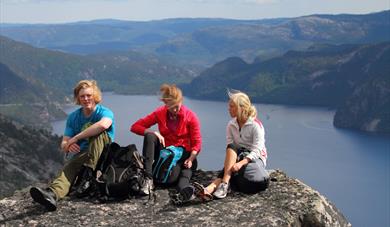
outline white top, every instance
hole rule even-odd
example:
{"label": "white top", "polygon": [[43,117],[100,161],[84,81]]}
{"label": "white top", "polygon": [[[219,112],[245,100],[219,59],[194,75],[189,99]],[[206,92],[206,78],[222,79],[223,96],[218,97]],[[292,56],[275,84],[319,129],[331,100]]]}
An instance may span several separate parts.
{"label": "white top", "polygon": [[262,160],[265,167],[267,156],[267,151],[265,145],[265,132],[262,123],[258,119],[254,118],[249,118],[246,123],[242,126],[241,131],[236,118],[234,118],[229,121],[226,131],[226,136],[227,144],[234,144],[247,149],[252,152],[246,157],[252,160],[258,158]]}

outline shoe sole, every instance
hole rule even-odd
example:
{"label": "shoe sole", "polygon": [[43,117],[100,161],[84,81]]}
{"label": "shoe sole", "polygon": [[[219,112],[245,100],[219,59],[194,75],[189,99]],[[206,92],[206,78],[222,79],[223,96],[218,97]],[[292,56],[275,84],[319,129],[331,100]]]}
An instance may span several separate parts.
{"label": "shoe sole", "polygon": [[197,182],[193,182],[192,185],[194,186],[195,190],[195,194],[196,196],[200,196],[201,195],[203,190],[204,190],[204,186],[200,184]]}
{"label": "shoe sole", "polygon": [[214,194],[213,195],[214,197],[218,199],[222,199],[226,197],[226,195],[224,196],[218,196]]}
{"label": "shoe sole", "polygon": [[226,197],[227,196],[227,192],[225,195],[219,195],[214,192],[213,195],[214,197],[218,199],[222,199]]}
{"label": "shoe sole", "polygon": [[195,190],[194,194],[195,192],[196,197],[201,198],[203,201],[207,202],[213,200],[213,196],[210,194],[205,193],[205,189],[206,190],[203,185],[202,185],[197,182],[193,182],[192,185],[193,185],[195,189]]}
{"label": "shoe sole", "polygon": [[149,192],[147,193],[143,191],[140,191],[139,194],[141,196],[148,196],[150,193]]}
{"label": "shoe sole", "polygon": [[42,205],[49,211],[54,211],[56,210],[56,206],[51,203],[51,202],[44,198],[44,196],[42,192],[38,189],[34,187],[30,189],[30,194],[34,201]]}

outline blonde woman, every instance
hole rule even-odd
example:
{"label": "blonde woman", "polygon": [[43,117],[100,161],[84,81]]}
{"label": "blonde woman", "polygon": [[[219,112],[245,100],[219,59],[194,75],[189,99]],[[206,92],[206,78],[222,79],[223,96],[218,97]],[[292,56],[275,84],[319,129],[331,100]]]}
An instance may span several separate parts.
{"label": "blonde woman", "polygon": [[104,146],[114,140],[114,133],[115,125],[113,112],[109,109],[99,104],[102,99],[101,92],[95,80],[80,80],[74,88],[74,102],[81,107],[70,113],[67,119],[64,135],[60,146],[62,150],[70,159],[65,165],[58,175],[46,189],[42,189],[38,187],[31,187],[30,192],[32,199],[44,206],[47,210],[52,211],[56,210],[57,206],[56,201],[63,198],[67,195],[77,176],[82,169],[84,174],[77,190],[81,194],[87,191],[91,185],[92,176]]}
{"label": "blonde woman", "polygon": [[[201,149],[201,142],[200,124],[198,118],[194,112],[193,112],[183,104],[183,97],[181,89],[174,85],[163,84],[160,88],[161,98],[160,98],[164,105],[159,107],[151,113],[135,122],[130,129],[133,133],[144,136],[143,149],[143,155],[145,158],[145,169],[148,175],[147,180],[140,191],[147,196],[154,187],[152,176],[152,168],[153,162],[159,158],[159,153],[161,149],[172,145],[177,147],[180,146],[184,148],[183,157],[179,160],[178,165],[182,167],[180,173],[177,185],[177,189],[181,196],[184,202],[188,201],[194,193],[194,187],[189,182],[192,175],[192,170],[196,170],[197,166],[197,162],[196,158]],[[149,128],[156,124],[158,127],[158,132]]]}
{"label": "blonde woman", "polygon": [[[264,130],[262,123],[257,118],[257,111],[246,94],[238,91],[232,92],[228,92],[229,98],[228,109],[229,113],[232,118],[228,123],[226,133],[226,153],[223,170],[215,180],[204,189],[198,182],[193,184],[198,190],[197,194],[205,200],[210,200],[213,196],[219,199],[225,198],[228,192],[229,187],[229,183],[234,176],[237,184],[238,188],[242,188],[246,191],[256,191],[256,188],[251,188],[247,190],[244,189],[246,186],[241,184],[244,174],[248,175],[252,175],[250,178],[260,181],[268,179],[268,174],[265,169],[267,156],[267,153],[265,145]],[[252,185],[248,187],[257,187]],[[249,164],[251,164],[249,169]]]}

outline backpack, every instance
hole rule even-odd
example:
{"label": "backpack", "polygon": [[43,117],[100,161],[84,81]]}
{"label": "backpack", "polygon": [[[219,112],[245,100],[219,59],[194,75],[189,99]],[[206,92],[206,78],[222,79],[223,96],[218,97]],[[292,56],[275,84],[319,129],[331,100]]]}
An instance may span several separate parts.
{"label": "backpack", "polygon": [[130,195],[137,195],[145,179],[145,174],[142,156],[139,153],[135,145],[131,144],[125,147],[122,147],[113,142],[105,146],[99,160],[96,168],[97,176],[96,182],[98,190],[98,196],[101,201],[112,197],[115,198],[126,198]]}
{"label": "backpack", "polygon": [[171,184],[175,182],[178,178],[181,170],[180,165],[177,165],[177,163],[181,158],[185,149],[182,147],[169,146],[159,151],[161,152],[160,153],[158,160],[155,164],[153,168],[153,178],[156,183],[165,184]]}

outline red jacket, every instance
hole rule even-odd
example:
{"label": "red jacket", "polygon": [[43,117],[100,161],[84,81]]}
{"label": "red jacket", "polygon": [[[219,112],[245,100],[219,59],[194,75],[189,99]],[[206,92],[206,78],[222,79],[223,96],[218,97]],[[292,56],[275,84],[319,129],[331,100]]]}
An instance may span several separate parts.
{"label": "red jacket", "polygon": [[145,130],[156,124],[158,125],[158,129],[160,133],[165,139],[165,146],[169,146],[172,145],[177,146],[181,146],[185,147],[185,150],[189,152],[194,151],[200,152],[201,148],[201,141],[200,124],[196,114],[186,107],[182,105],[177,115],[179,120],[177,128],[175,132],[171,131],[167,126],[167,112],[168,110],[166,106],[162,106],[157,108],[156,110],[145,117],[138,120],[131,126],[130,131],[143,136]]}

